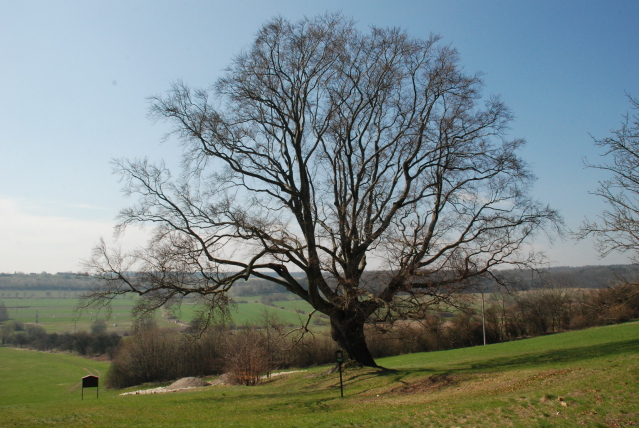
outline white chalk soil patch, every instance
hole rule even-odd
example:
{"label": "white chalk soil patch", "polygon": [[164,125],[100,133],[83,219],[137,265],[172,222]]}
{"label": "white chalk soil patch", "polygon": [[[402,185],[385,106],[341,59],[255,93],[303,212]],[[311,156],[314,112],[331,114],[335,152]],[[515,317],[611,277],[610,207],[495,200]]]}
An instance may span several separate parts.
{"label": "white chalk soil patch", "polygon": [[297,373],[304,372],[307,370],[295,370],[293,371],[279,372],[275,373],[271,373],[270,376],[262,376],[262,379],[270,378],[275,377],[292,374]]}
{"label": "white chalk soil patch", "polygon": [[129,392],[120,394],[121,395],[134,395],[153,394],[175,392],[187,389],[209,386],[211,384],[199,378],[191,377],[187,377],[179,380],[175,382],[168,386]]}
{"label": "white chalk soil patch", "polygon": [[[119,394],[123,396],[130,395],[135,395],[154,394],[176,392],[182,391],[187,389],[203,387],[214,385],[231,385],[232,383],[229,379],[228,375],[224,374],[217,379],[210,382],[205,381],[199,378],[193,377],[189,377],[183,378],[175,382],[168,386],[135,391]],[[297,370],[293,371],[271,373],[270,378],[296,373],[303,372],[306,370]],[[268,377],[263,376],[263,380]]]}

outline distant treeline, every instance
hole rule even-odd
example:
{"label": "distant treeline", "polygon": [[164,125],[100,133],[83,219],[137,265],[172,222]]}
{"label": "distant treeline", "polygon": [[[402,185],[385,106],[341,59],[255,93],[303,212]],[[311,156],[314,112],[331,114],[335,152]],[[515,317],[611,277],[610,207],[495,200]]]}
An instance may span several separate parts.
{"label": "distant treeline", "polygon": [[[537,271],[525,270],[510,270],[498,271],[496,275],[499,280],[512,286],[516,289],[525,289],[538,288],[551,284],[555,287],[594,289],[604,288],[620,282],[639,282],[639,266],[633,265],[611,265],[607,266],[557,267]],[[95,279],[88,275],[62,272],[55,274],[25,274],[21,273],[11,274],[0,274],[0,291],[24,292],[29,291],[68,291],[81,292],[89,290]],[[238,281],[231,290],[231,295],[238,297],[247,296],[266,295],[286,292],[285,287],[260,279],[252,278],[248,281]],[[377,282],[385,276],[371,271],[369,286],[374,289],[385,285]],[[487,278],[483,283],[484,288],[488,291],[497,284],[493,281]],[[301,274],[296,274],[301,283],[305,281]]]}
{"label": "distant treeline", "polygon": [[281,293],[285,293],[288,291],[281,285],[264,280],[256,279],[251,279],[248,281],[240,281],[234,284],[234,285],[231,289],[230,294],[237,297],[263,295]]}
{"label": "distant treeline", "polygon": [[[496,278],[518,289],[537,289],[550,285],[555,288],[568,288],[599,289],[622,283],[639,283],[639,265],[608,265],[603,266],[563,267],[555,267],[536,271],[515,269],[511,270],[497,271]],[[494,281],[487,280],[484,284],[488,286],[496,285]]]}
{"label": "distant treeline", "polygon": [[[40,273],[42,274],[19,274],[0,274],[0,292],[7,291],[15,292],[40,291],[68,291],[81,292],[89,290],[94,283],[95,278],[85,274],[64,273],[52,274]],[[282,286],[265,280],[251,278],[249,281],[240,281],[235,284],[231,290],[231,294],[238,297],[247,296],[264,295],[280,293],[286,293],[286,289]],[[20,294],[15,297],[23,296]]]}
{"label": "distant treeline", "polygon": [[88,275],[80,274],[68,273],[48,274],[44,273],[38,274],[21,274],[0,274],[0,291],[85,291],[89,289],[93,283],[94,279]]}
{"label": "distant treeline", "polygon": [[47,333],[42,326],[31,324],[24,324],[14,321],[0,325],[0,345],[32,349],[43,351],[60,351],[73,352],[85,356],[107,355],[111,359],[119,345],[122,337],[115,333],[106,333],[106,323],[97,320],[91,327],[91,332],[83,331],[75,333]]}
{"label": "distant treeline", "polygon": [[485,327],[486,343],[497,343],[548,334],[631,321],[639,318],[639,285],[629,284],[619,284],[610,287],[597,289],[574,289],[547,287],[511,293],[501,292],[486,294],[483,314],[480,305],[453,313],[442,312],[428,314],[421,318],[397,323],[391,328],[385,325],[371,326],[368,341],[371,352],[376,358],[406,353],[442,350],[475,346],[483,344]]}

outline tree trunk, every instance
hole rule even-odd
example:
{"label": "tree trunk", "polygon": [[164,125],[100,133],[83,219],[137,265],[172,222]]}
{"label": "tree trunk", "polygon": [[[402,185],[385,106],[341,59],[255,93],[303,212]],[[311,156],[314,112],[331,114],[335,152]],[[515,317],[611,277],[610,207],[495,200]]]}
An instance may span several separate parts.
{"label": "tree trunk", "polygon": [[365,366],[372,367],[379,367],[375,362],[370,352],[366,343],[364,331],[364,320],[360,320],[355,316],[350,316],[342,314],[331,318],[331,334],[333,339],[347,352],[350,357]]}

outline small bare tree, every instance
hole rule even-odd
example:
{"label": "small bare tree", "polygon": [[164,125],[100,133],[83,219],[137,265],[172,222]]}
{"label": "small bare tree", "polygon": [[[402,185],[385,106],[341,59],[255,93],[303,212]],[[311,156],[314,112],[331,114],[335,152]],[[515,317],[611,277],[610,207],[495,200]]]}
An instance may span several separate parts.
{"label": "small bare tree", "polygon": [[246,328],[227,338],[227,349],[224,357],[225,361],[225,370],[232,380],[239,384],[249,386],[255,386],[261,383],[262,376],[267,374],[270,369],[270,359],[267,338],[254,328],[246,326]]}
{"label": "small bare tree", "polygon": [[[439,42],[439,36],[416,40],[399,29],[374,28],[364,34],[342,16],[329,14],[292,23],[282,18],[271,19],[259,31],[253,45],[239,55],[210,90],[194,90],[176,82],[165,95],[151,98],[151,116],[171,123],[184,148],[184,172],[174,180],[164,165],[154,165],[145,160],[115,162],[128,194],[139,196],[137,204],[120,212],[119,232],[131,224],[150,223],[157,227],[147,247],[126,255],[99,245],[88,267],[103,280],[86,302],[100,303],[122,293],[133,292],[143,296],[143,309],[150,309],[198,294],[211,309],[227,305],[226,293],[237,281],[255,277],[279,284],[330,318],[333,338],[355,359],[366,366],[376,366],[365,341],[364,323],[423,316],[430,308],[469,286],[474,278],[488,274],[497,265],[538,263],[537,256],[521,248],[537,230],[562,224],[557,212],[528,197],[534,177],[516,153],[525,141],[505,137],[512,115],[498,97],[482,98],[480,76],[464,74],[456,50]],[[303,279],[291,273],[301,270]]]}

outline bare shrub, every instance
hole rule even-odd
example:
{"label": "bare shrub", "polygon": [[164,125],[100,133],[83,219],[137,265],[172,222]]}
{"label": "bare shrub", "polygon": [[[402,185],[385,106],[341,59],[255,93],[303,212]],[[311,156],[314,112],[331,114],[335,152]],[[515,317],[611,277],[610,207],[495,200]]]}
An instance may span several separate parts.
{"label": "bare shrub", "polygon": [[594,291],[591,295],[589,307],[591,312],[591,318],[594,318],[597,324],[606,324],[624,322],[639,317],[639,285],[626,283],[623,283],[618,285]]}
{"label": "bare shrub", "polygon": [[96,334],[106,333],[107,329],[107,325],[106,321],[98,319],[96,319],[91,325],[91,333]]}
{"label": "bare shrub", "polygon": [[481,344],[483,340],[481,320],[481,313],[478,320],[473,312],[469,312],[457,314],[453,317],[447,327],[446,332],[451,348],[456,348],[472,346]]}
{"label": "bare shrub", "polygon": [[263,335],[254,328],[247,328],[242,330],[228,339],[224,358],[225,362],[225,371],[235,383],[248,386],[254,386],[260,384],[261,376],[269,371],[269,358],[266,341]]}
{"label": "bare shrub", "polygon": [[175,361],[178,357],[176,342],[177,338],[175,334],[163,331],[153,324],[149,324],[137,330],[132,337],[124,341],[112,364],[107,377],[106,384],[107,388],[122,388],[147,382],[153,382],[171,380],[177,377],[177,365]]}
{"label": "bare shrub", "polygon": [[335,361],[335,352],[338,348],[336,342],[331,338],[329,334],[313,334],[315,335],[306,334],[303,338],[287,343],[288,348],[284,351],[285,359],[283,362],[285,367],[308,367],[331,363]]}
{"label": "bare shrub", "polygon": [[122,388],[147,382],[156,382],[172,380],[184,377],[202,376],[222,373],[223,363],[222,357],[223,349],[222,338],[226,336],[227,331],[224,327],[215,326],[208,329],[206,333],[195,336],[189,332],[182,334],[160,329],[152,323],[143,325],[137,328],[133,335],[124,340],[113,360],[107,378],[107,388]]}
{"label": "bare shrub", "polygon": [[587,317],[581,314],[576,314],[571,318],[569,326],[570,331],[571,330],[577,330],[585,328],[591,325],[588,321]]}

